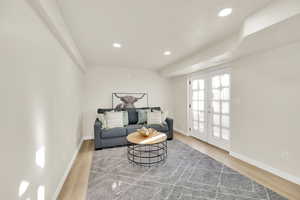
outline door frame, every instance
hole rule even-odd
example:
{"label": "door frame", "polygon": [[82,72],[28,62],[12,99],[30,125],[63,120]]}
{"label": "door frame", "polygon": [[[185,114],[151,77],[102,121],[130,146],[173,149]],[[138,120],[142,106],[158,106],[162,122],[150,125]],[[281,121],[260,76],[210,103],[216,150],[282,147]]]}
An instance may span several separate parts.
{"label": "door frame", "polygon": [[[230,101],[229,108],[230,116],[230,120],[232,119],[232,115],[231,111],[232,105],[232,68],[227,65],[223,65],[225,66],[214,67],[214,68],[196,72],[191,74],[187,76],[187,126],[188,136],[191,136],[195,137],[192,135],[192,126],[191,111],[190,107],[191,99],[191,95],[190,86],[192,79],[195,79],[195,77],[202,77],[211,76],[212,74],[219,73],[229,73],[231,78],[230,79]],[[223,145],[219,143],[209,142],[208,139],[204,139],[196,138],[223,149],[227,151],[230,151],[231,146],[232,134],[231,135],[232,126],[230,126],[230,136],[229,145]],[[211,131],[212,130],[208,130],[210,127],[208,126],[208,122],[207,122],[207,131]],[[210,133],[206,133],[207,136]]]}

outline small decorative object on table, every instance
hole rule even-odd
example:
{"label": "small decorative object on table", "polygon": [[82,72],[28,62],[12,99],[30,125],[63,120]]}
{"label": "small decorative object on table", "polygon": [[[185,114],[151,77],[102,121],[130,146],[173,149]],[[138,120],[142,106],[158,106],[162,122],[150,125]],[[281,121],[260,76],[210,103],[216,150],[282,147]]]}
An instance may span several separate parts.
{"label": "small decorative object on table", "polygon": [[157,132],[155,129],[149,128],[148,129],[145,127],[140,128],[142,129],[137,129],[137,132],[142,135],[142,136],[147,137],[151,134]]}

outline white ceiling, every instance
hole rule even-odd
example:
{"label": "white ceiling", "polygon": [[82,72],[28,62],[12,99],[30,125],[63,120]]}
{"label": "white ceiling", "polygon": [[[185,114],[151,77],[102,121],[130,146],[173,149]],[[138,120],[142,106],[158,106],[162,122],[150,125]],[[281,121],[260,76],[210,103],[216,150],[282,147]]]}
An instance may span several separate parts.
{"label": "white ceiling", "polygon": [[[172,0],[91,0],[58,0],[63,16],[79,49],[88,65],[111,67],[144,68],[153,69],[155,70],[182,59],[210,45],[227,37],[239,29],[244,19],[251,14],[273,0]],[[233,8],[233,12],[230,16],[223,18],[218,17],[219,10],[229,7]],[[120,49],[111,47],[114,42],[120,43],[124,46]],[[170,50],[173,54],[167,57],[163,55],[164,50]]]}

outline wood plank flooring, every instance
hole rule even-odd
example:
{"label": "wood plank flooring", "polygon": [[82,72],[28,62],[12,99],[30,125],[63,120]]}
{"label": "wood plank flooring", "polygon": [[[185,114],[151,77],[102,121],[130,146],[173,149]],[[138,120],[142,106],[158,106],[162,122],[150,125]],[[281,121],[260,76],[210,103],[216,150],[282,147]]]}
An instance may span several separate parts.
{"label": "wood plank flooring", "polygon": [[[259,183],[288,198],[292,200],[300,200],[300,186],[283,179],[263,170],[244,162],[230,156],[229,153],[192,137],[188,137],[183,135],[179,133],[175,133],[175,138],[197,150],[208,155],[213,158],[223,163],[229,167],[254,180]],[[84,142],[77,157],[64,185],[61,191],[58,200],[85,200],[88,182],[89,172],[91,165],[92,158],[93,152],[93,141],[89,140]]]}
{"label": "wood plank flooring", "polygon": [[76,159],[68,176],[63,186],[58,198],[60,200],[85,200],[87,189],[88,184],[88,180],[91,164],[94,148],[94,144],[93,140],[88,140],[84,141],[81,147]]}

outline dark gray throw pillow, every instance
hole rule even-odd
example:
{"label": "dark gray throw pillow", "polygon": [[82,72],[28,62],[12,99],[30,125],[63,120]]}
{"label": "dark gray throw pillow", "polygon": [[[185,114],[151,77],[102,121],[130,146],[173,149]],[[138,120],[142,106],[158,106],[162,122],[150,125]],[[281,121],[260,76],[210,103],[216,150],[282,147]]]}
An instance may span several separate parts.
{"label": "dark gray throw pillow", "polygon": [[137,113],[136,109],[129,109],[127,110],[128,112],[128,118],[129,124],[137,124],[138,120],[138,111]]}

